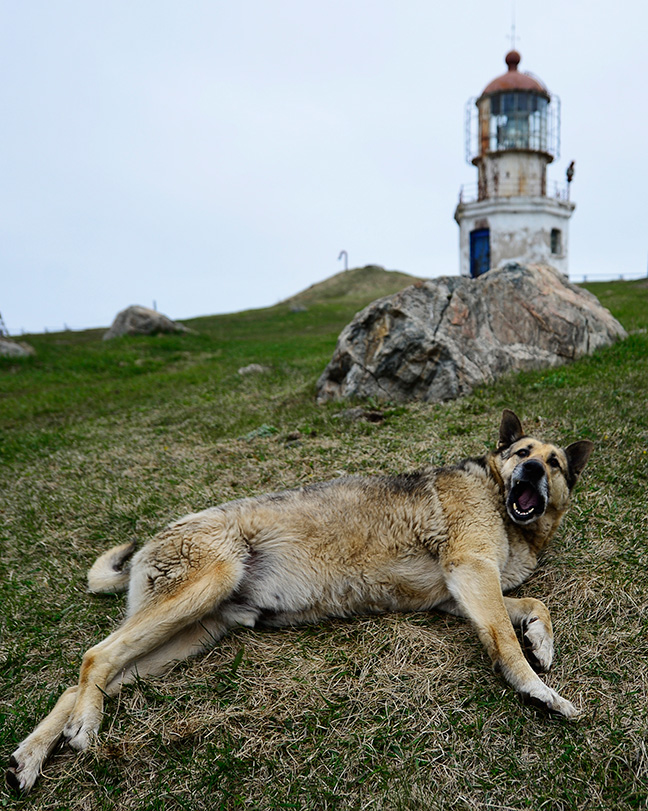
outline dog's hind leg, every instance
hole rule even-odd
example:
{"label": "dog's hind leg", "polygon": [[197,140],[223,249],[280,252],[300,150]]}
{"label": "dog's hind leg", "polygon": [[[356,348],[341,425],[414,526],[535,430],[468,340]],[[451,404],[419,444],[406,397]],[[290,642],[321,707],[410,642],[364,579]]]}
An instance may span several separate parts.
{"label": "dog's hind leg", "polygon": [[103,696],[117,693],[121,684],[137,677],[161,673],[175,661],[198,653],[209,645],[233,624],[220,621],[215,609],[234,592],[243,575],[244,565],[241,559],[220,560],[205,563],[163,593],[153,597],[127,619],[120,628],[85,654],[81,669],[79,684],[66,690],[50,713],[20,745],[11,756],[6,778],[11,788],[24,794],[32,788],[44,763],[62,736],[76,749],[86,749],[93,734],[98,730],[103,708]]}
{"label": "dog's hind leg", "polygon": [[161,675],[170,669],[174,664],[196,656],[213,646],[227,631],[231,626],[216,614],[202,619],[183,629],[169,640],[157,648],[131,662],[118,673],[108,684],[105,691],[109,695],[115,695],[123,685],[131,683],[137,679]]}
{"label": "dog's hind leg", "polygon": [[533,598],[518,598],[504,597],[504,603],[512,623],[514,627],[521,629],[524,653],[532,666],[537,672],[548,672],[552,664],[554,651],[552,623],[549,612],[543,602]]}
{"label": "dog's hind leg", "polygon": [[[137,678],[159,675],[169,669],[174,663],[196,655],[213,645],[227,630],[226,624],[213,614],[194,623],[151,652],[130,663],[107,684],[104,691],[106,695],[112,696],[118,693],[122,685],[132,682]],[[61,695],[52,711],[20,745],[11,756],[6,774],[6,781],[15,792],[26,794],[33,786],[46,762],[56,747],[75,706],[79,686],[69,688]]]}
{"label": "dog's hind leg", "polygon": [[204,564],[177,583],[176,587],[158,596],[129,617],[119,629],[88,651],[83,657],[76,700],[73,711],[63,730],[63,735],[72,748],[82,750],[88,747],[92,735],[98,730],[103,710],[103,694],[114,679],[134,662],[140,661],[188,627],[193,626],[203,617],[209,614],[234,592],[243,575],[243,563],[238,560],[217,559]]}
{"label": "dog's hind leg", "polygon": [[38,777],[42,767],[55,748],[60,738],[63,728],[73,709],[76,699],[78,687],[68,687],[59,698],[53,709],[28,737],[24,739],[11,756],[6,774],[6,782],[15,792],[26,793],[31,789]]}

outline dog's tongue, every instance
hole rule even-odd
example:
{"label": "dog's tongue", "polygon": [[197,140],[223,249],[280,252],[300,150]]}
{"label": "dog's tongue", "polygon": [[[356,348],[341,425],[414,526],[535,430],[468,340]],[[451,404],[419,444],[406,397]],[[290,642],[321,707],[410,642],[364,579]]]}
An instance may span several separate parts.
{"label": "dog's tongue", "polygon": [[526,511],[538,505],[538,498],[537,493],[533,488],[529,487],[521,491],[518,497],[518,504],[522,510]]}

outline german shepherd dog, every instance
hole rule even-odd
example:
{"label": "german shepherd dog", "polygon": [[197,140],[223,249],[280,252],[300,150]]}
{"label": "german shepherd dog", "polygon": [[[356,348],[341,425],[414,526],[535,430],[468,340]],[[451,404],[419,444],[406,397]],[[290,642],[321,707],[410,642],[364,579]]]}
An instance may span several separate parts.
{"label": "german shepherd dog", "polygon": [[[589,440],[580,440],[563,449],[526,435],[516,414],[503,411],[497,449],[482,457],[467,459],[453,467],[425,470],[393,477],[347,477],[274,494],[230,502],[184,517],[170,525],[135,553],[134,543],[117,546],[101,555],[87,574],[90,592],[128,591],[128,612],[122,626],[84,654],[77,686],[67,688],[45,720],[12,753],[6,779],[11,787],[23,794],[31,789],[49,755],[61,740],[75,750],[86,750],[100,727],[104,700],[134,678],[163,673],[173,662],[198,654],[233,627],[275,627],[317,622],[325,618],[398,611],[425,611],[433,608],[470,618],[498,673],[525,699],[570,719],[578,713],[574,705],[546,685],[535,672],[549,669],[553,655],[553,631],[547,607],[537,599],[504,597],[502,593],[521,584],[536,567],[538,556],[555,533],[593,446]],[[515,627],[524,639],[526,659],[516,636]]]}

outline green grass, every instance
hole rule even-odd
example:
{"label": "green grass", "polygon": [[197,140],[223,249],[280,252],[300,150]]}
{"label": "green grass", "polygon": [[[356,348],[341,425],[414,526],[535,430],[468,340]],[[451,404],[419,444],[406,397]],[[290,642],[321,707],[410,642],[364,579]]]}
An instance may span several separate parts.
{"label": "green grass", "polygon": [[[565,523],[538,571],[518,592],[546,600],[554,619],[558,655],[547,681],[584,711],[578,723],[565,723],[523,706],[493,673],[471,628],[462,620],[436,613],[366,619],[277,632],[240,631],[223,640],[210,654],[165,676],[126,688],[119,699],[110,700],[98,745],[80,757],[58,753],[29,798],[17,801],[0,790],[0,806],[45,809],[483,809],[623,809],[648,807],[648,338],[648,289],[643,281],[587,284],[632,333],[627,340],[567,367],[513,376],[447,405],[381,405],[383,421],[346,420],[343,405],[315,406],[315,382],[331,356],[339,331],[370,297],[322,298],[296,314],[286,306],[189,322],[197,334],[102,342],[100,331],[27,336],[38,353],[33,359],[0,362],[0,753],[5,758],[51,707],[64,687],[75,680],[82,652],[112,629],[123,613],[123,599],[85,595],[84,574],[100,550],[135,537],[146,538],[174,517],[221,501],[350,473],[396,472],[481,452],[494,441],[502,407],[513,407],[530,429],[561,443],[588,436],[597,446]],[[237,369],[254,361],[271,367],[266,375],[240,376]]]}

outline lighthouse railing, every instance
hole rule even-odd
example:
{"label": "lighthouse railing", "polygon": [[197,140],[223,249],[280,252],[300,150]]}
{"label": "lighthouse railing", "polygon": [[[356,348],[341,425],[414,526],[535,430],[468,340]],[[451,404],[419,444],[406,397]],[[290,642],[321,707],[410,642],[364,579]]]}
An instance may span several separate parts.
{"label": "lighthouse railing", "polygon": [[500,181],[496,190],[488,190],[480,183],[463,184],[460,188],[459,195],[459,203],[464,204],[493,199],[501,199],[527,197],[535,198],[540,197],[557,200],[563,202],[568,202],[570,198],[569,193],[569,184],[552,181],[547,182],[546,194],[526,194],[520,191],[519,181]]}

